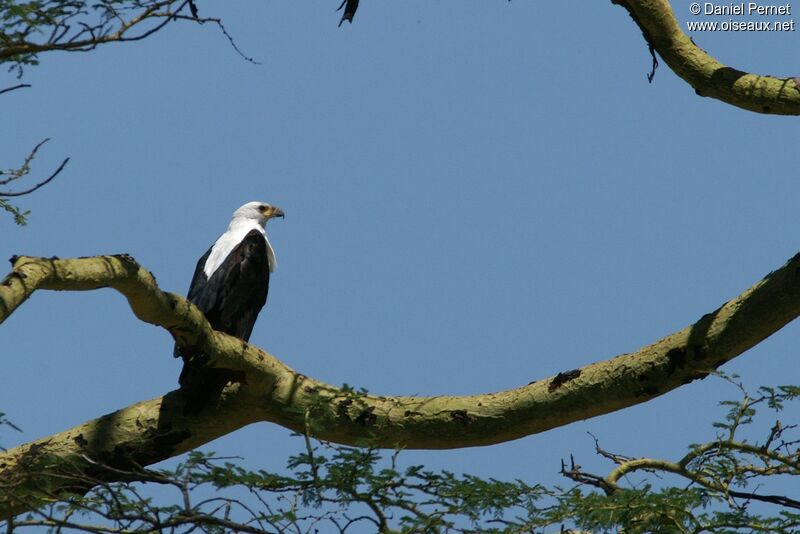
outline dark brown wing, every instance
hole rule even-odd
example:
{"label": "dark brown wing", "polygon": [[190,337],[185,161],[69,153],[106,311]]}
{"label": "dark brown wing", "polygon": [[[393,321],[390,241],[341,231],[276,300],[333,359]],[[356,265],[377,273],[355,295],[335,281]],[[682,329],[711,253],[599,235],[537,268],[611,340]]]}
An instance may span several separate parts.
{"label": "dark brown wing", "polygon": [[[259,231],[253,230],[247,234],[240,244],[233,250],[211,277],[207,278],[203,270],[210,249],[198,262],[187,298],[203,312],[213,328],[248,341],[260,311],[266,302],[269,286],[269,268],[266,239]],[[184,366],[179,381],[186,398],[184,413],[197,414],[209,400],[218,396],[228,382],[235,378],[230,370],[206,368],[207,356],[203,354],[185,354],[176,346],[175,355],[184,357]]]}

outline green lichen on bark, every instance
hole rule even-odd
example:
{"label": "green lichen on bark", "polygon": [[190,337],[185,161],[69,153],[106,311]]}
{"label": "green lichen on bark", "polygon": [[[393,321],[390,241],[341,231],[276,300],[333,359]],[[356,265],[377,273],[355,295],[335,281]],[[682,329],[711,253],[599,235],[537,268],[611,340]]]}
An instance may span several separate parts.
{"label": "green lichen on bark", "polygon": [[778,77],[748,73],[725,65],[697,46],[691,38],[683,32],[668,0],[611,0],[625,8],[641,29],[647,42],[664,60],[675,73],[693,87],[698,95],[710,97],[743,109],[760,113],[786,115],[800,115],[800,79],[792,76]]}
{"label": "green lichen on bark", "polygon": [[[97,465],[122,466],[126,461],[145,466],[182,453],[255,422],[271,422],[328,441],[351,445],[391,448],[443,449],[489,445],[512,440],[641,403],[699,378],[746,351],[800,315],[800,254],[741,294],[688,327],[635,352],[618,356],[507,391],[467,396],[382,396],[329,385],[297,372],[260,348],[212,329],[199,310],[180,296],[160,291],[152,275],[127,255],[69,259],[14,257],[12,271],[0,284],[0,324],[37,289],[87,290],[110,287],[124,295],[137,318],[165,328],[182,343],[191,344],[209,355],[213,366],[244,371],[246,383],[230,385],[217,402],[195,417],[182,416],[183,399],[178,391],[134,405],[47,438],[0,453],[0,480],[15,480],[22,492],[38,491],[25,462],[32,452],[69,460],[68,464],[89,469]],[[19,504],[0,500],[0,518],[20,512]],[[114,471],[104,470],[95,476],[113,480]],[[47,487],[47,492],[59,493],[59,488]]]}

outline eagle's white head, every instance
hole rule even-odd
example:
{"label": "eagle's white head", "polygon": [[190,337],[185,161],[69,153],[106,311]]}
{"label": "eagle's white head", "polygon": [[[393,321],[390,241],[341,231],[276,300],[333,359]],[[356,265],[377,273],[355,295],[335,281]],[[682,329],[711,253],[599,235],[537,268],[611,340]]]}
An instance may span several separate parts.
{"label": "eagle's white head", "polygon": [[253,201],[245,204],[237,209],[233,214],[231,225],[235,222],[241,223],[245,221],[253,221],[263,227],[270,218],[277,217],[284,217],[284,212],[279,208],[263,202]]}

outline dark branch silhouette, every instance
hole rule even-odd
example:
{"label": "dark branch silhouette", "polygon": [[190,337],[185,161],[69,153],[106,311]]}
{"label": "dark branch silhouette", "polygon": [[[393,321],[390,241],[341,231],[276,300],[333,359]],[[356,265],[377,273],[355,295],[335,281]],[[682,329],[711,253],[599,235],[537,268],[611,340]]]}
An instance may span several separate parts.
{"label": "dark branch silhouette", "polygon": [[[28,155],[20,168],[7,171],[0,171],[0,176],[8,176],[8,178],[0,179],[0,185],[6,185],[27,175],[30,171],[30,164],[37,154],[39,149],[51,139],[46,138],[35,146],[29,155]],[[52,174],[45,180],[26,190],[14,192],[8,191],[0,191],[0,197],[17,197],[29,194],[39,189],[54,179],[63,169],[68,162],[70,158],[66,158]]]}
{"label": "dark branch silhouette", "polygon": [[[5,199],[24,196],[32,193],[43,187],[49,183],[63,171],[70,158],[65,158],[53,173],[52,173],[44,180],[29,188],[19,191],[0,191],[0,208],[10,213],[18,225],[26,225],[26,216],[30,212],[22,212],[19,207],[9,204]],[[28,175],[31,169],[31,164],[41,147],[51,139],[46,138],[34,147],[19,168],[4,171],[0,171],[0,185],[5,186]]]}
{"label": "dark branch silhouette", "polygon": [[359,0],[343,0],[337,11],[343,10],[343,13],[338,25],[340,27],[346,21],[352,23],[354,17],[359,5]]}
{"label": "dark branch silhouette", "polygon": [[71,158],[66,157],[54,172],[45,180],[26,190],[14,192],[0,191],[0,197],[17,197],[29,194],[39,189],[47,184],[55,178],[64,168]]}
{"label": "dark branch silhouette", "polygon": [[23,88],[30,88],[31,86],[30,84],[26,84],[22,83],[14,86],[13,86],[0,90],[0,94],[2,94],[16,90]]}
{"label": "dark branch silhouette", "polygon": [[105,0],[95,3],[84,0],[65,2],[57,0],[47,0],[21,6],[15,11],[5,10],[3,19],[0,23],[0,63],[10,63],[20,76],[24,66],[37,64],[39,53],[51,51],[84,52],[94,50],[97,46],[113,42],[130,42],[139,41],[149,37],[176,21],[186,21],[201,25],[209,23],[218,26],[239,55],[252,62],[237,46],[222,24],[221,19],[214,17],[199,17],[197,7],[193,0],[169,0],[119,1]]}

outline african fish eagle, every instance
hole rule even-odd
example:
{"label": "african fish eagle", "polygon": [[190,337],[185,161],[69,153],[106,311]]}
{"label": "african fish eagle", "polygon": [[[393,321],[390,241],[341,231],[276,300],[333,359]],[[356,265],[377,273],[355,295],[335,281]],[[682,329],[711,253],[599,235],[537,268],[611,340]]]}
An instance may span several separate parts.
{"label": "african fish eagle", "polygon": [[[190,286],[187,298],[203,312],[213,329],[235,336],[245,341],[249,340],[256,319],[267,299],[270,275],[276,268],[275,254],[267,236],[265,227],[268,219],[285,216],[281,209],[262,202],[248,202],[236,210],[227,229],[198,261]],[[194,353],[189,349],[182,349],[176,344],[173,355],[183,357],[184,364],[179,381],[185,400],[184,414],[197,414],[211,400],[219,396],[227,383],[236,379],[235,373],[230,370],[207,367],[208,357],[201,353]]]}

